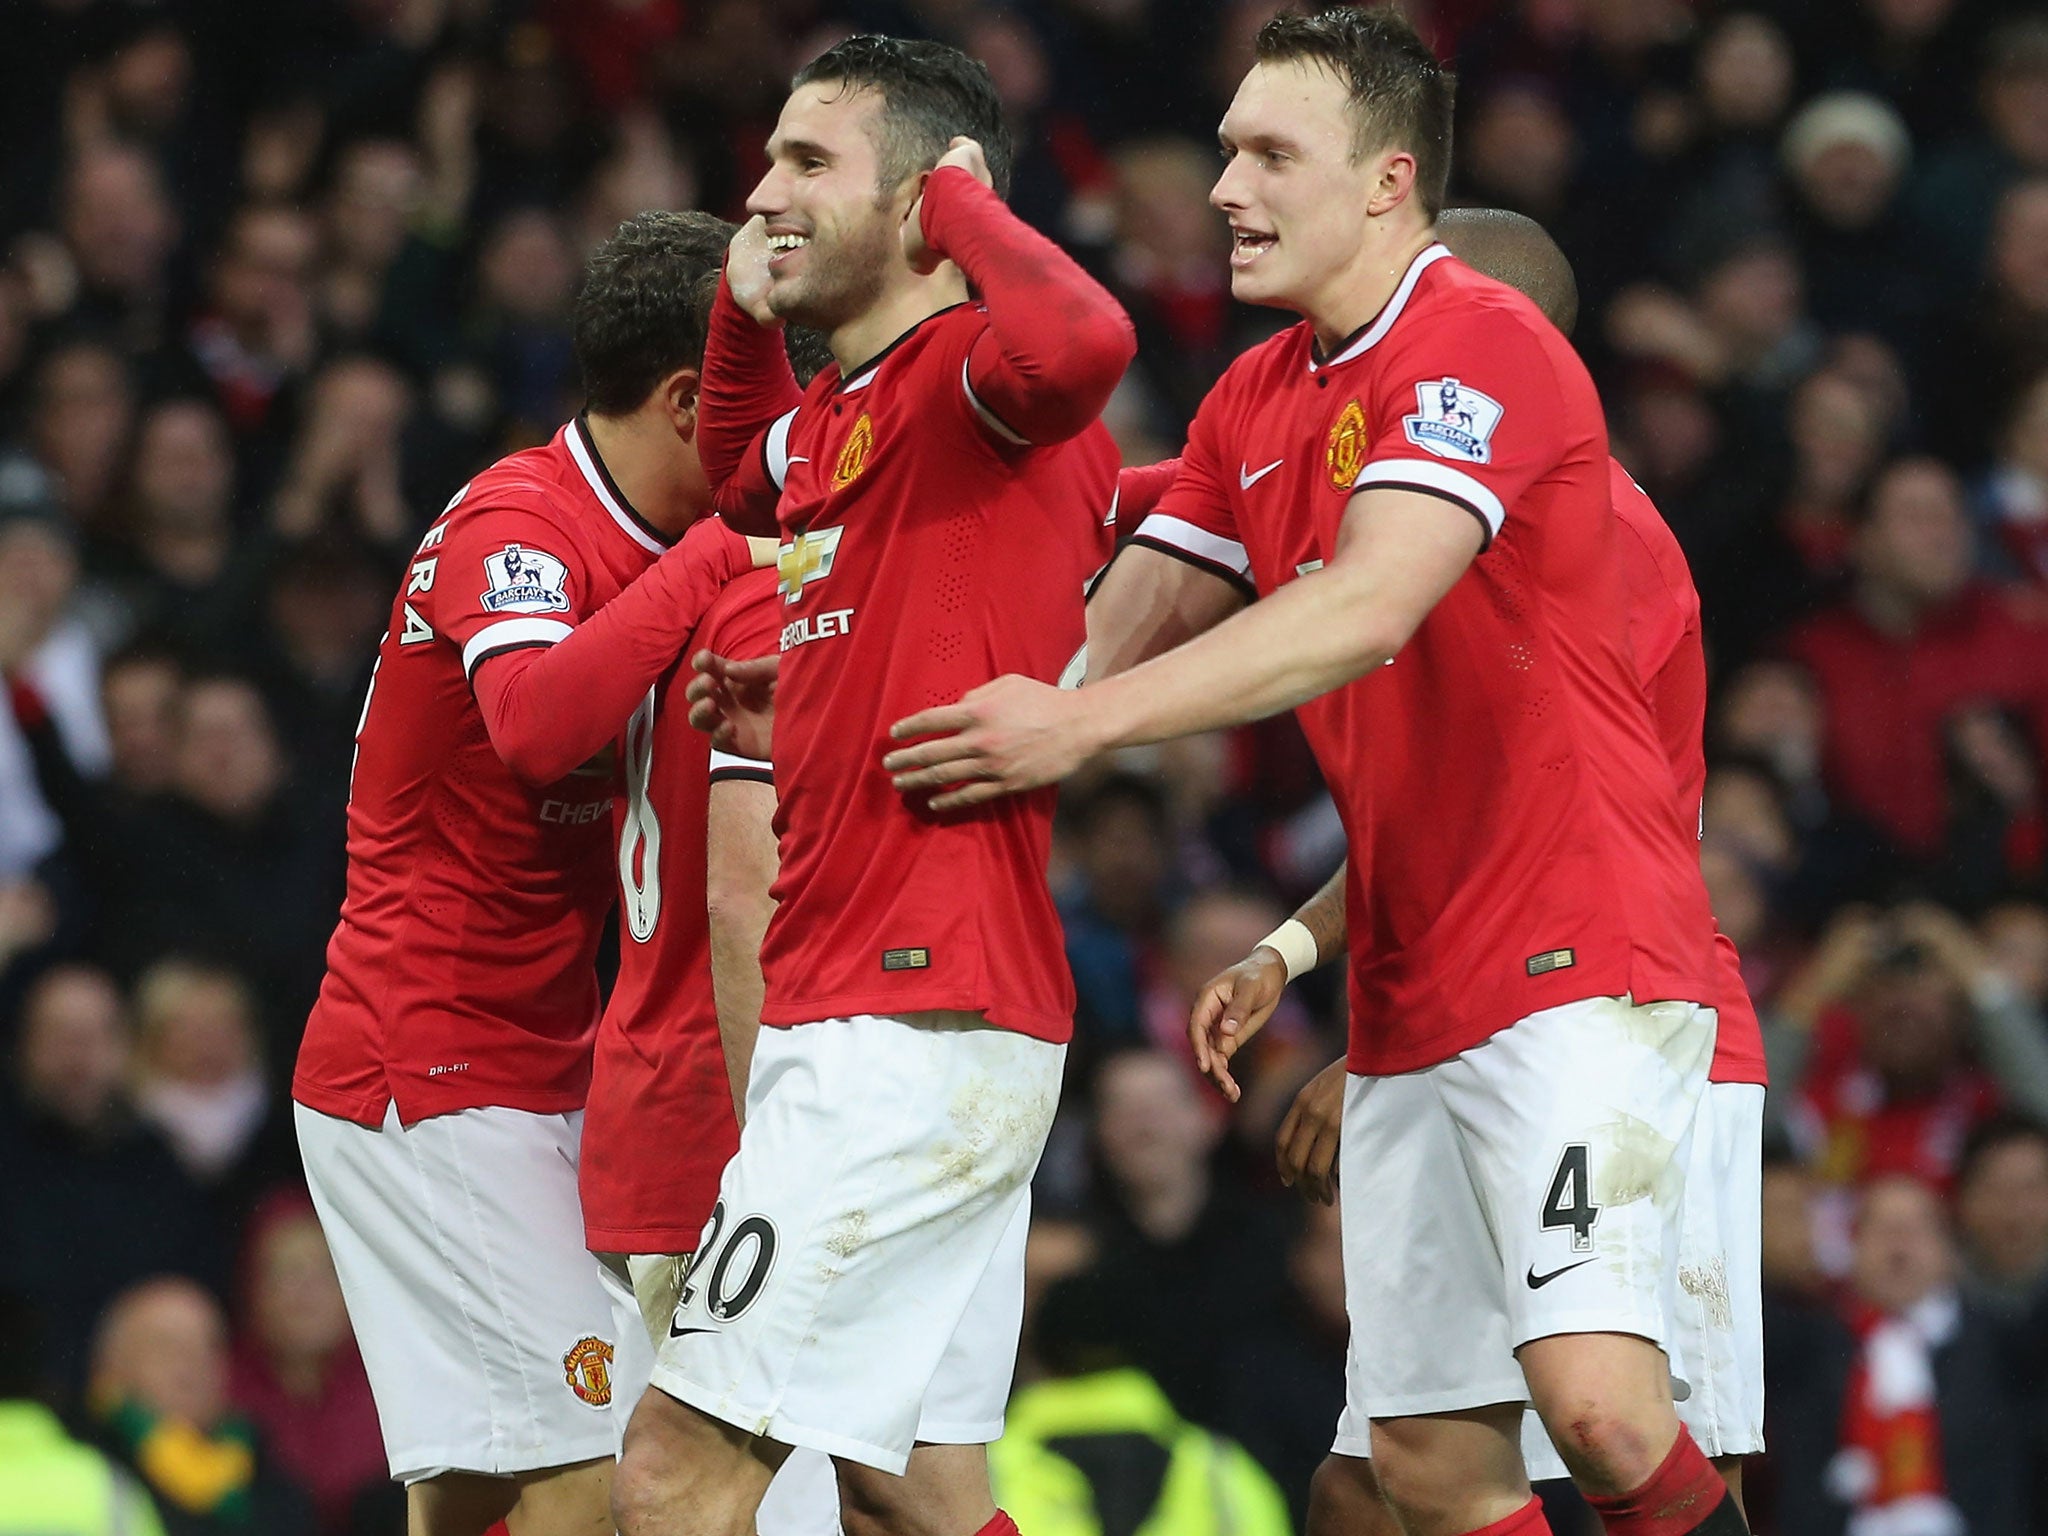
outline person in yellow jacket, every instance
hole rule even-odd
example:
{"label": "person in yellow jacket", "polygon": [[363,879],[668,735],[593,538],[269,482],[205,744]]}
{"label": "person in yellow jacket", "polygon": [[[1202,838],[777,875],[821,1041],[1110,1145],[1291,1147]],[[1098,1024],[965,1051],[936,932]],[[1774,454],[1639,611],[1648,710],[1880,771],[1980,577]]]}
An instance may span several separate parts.
{"label": "person in yellow jacket", "polygon": [[1181,1418],[1154,1379],[1127,1363],[1110,1338],[1108,1298],[1096,1277],[1083,1275],[1059,1282],[1045,1296],[1034,1325],[1038,1356],[1054,1374],[1017,1390],[1009,1405],[1004,1436],[989,1449],[990,1474],[997,1502],[1028,1536],[1292,1536],[1286,1501],[1275,1482],[1239,1444]]}
{"label": "person in yellow jacket", "polygon": [[99,1452],[71,1438],[53,1412],[36,1399],[38,1352],[26,1306],[0,1295],[0,1536],[165,1536],[149,1496],[136,1481]]}

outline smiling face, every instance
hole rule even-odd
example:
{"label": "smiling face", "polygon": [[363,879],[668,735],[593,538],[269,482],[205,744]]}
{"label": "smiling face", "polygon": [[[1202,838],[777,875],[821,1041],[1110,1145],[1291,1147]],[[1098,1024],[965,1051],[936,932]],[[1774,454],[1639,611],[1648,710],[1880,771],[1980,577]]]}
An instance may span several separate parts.
{"label": "smiling face", "polygon": [[886,109],[883,95],[875,89],[851,89],[838,80],[799,86],[786,102],[768,146],[771,167],[748,199],[748,211],[764,218],[771,249],[769,303],[776,315],[829,333],[869,310],[884,293],[895,271],[910,272],[901,255],[901,226],[920,182],[915,176],[886,189],[880,185],[879,116]]}
{"label": "smiling face", "polygon": [[1242,301],[1292,310],[1313,317],[1339,307],[1333,302],[1368,258],[1369,211],[1397,161],[1412,175],[1413,156],[1385,148],[1354,159],[1352,115],[1344,82],[1330,70],[1309,61],[1259,63],[1247,74],[1218,131],[1226,164],[1209,197],[1228,219],[1232,237],[1232,293]]}

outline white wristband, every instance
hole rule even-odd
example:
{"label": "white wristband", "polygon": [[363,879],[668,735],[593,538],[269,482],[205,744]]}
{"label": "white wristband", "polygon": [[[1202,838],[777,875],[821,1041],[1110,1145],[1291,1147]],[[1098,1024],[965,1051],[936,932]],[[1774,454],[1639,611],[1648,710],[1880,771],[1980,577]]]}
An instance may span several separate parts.
{"label": "white wristband", "polygon": [[1260,946],[1272,948],[1281,957],[1287,978],[1290,982],[1306,972],[1315,969],[1320,963],[1319,945],[1309,928],[1299,920],[1291,917],[1259,942]]}

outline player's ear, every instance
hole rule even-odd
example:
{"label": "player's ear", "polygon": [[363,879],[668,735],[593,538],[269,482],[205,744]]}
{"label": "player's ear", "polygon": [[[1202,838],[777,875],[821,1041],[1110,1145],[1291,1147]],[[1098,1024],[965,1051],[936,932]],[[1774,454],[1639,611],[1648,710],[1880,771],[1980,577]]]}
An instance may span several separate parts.
{"label": "player's ear", "polygon": [[1413,154],[1404,150],[1390,150],[1378,155],[1366,212],[1372,216],[1382,216],[1409,199],[1415,190],[1416,162]]}
{"label": "player's ear", "polygon": [[696,428],[696,417],[701,376],[697,368],[683,368],[664,378],[657,390],[664,412],[677,436],[684,441],[694,440]]}

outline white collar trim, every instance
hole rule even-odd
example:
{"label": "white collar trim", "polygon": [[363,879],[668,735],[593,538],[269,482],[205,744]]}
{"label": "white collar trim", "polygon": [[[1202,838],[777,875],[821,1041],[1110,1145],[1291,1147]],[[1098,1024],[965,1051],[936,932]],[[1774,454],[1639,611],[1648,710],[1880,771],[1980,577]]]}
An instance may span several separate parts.
{"label": "white collar trim", "polygon": [[1364,332],[1334,357],[1319,365],[1314,359],[1312,347],[1308,367],[1312,374],[1321,367],[1333,367],[1349,362],[1372,348],[1388,334],[1401,315],[1423,272],[1437,261],[1449,258],[1453,253],[1439,242],[1433,243],[1417,254],[1391,297],[1378,316]]}
{"label": "white collar trim", "polygon": [[565,436],[572,457],[595,496],[621,530],[639,547],[658,556],[668,548],[641,527],[612,494],[594,458],[594,450],[585,439],[581,422],[573,420],[568,424]]}

